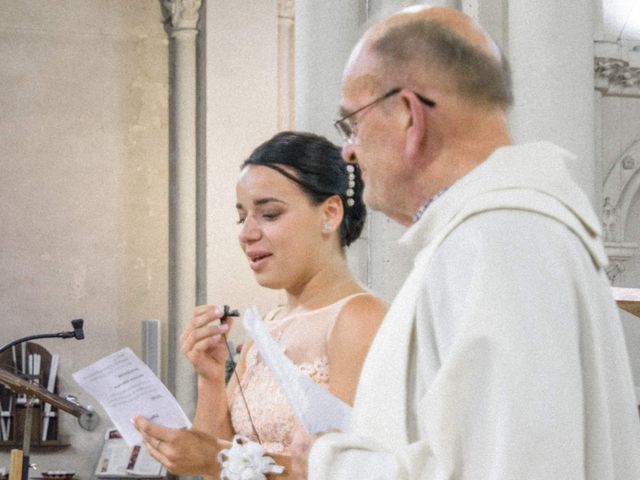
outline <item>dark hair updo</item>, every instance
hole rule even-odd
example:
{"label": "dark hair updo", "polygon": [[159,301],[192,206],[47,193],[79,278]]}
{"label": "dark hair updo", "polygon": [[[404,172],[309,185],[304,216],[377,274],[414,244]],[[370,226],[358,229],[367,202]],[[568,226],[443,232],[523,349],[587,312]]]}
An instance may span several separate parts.
{"label": "dark hair updo", "polygon": [[343,204],[344,214],[340,229],[341,246],[348,246],[360,236],[366,217],[366,208],[362,199],[363,183],[358,166],[354,165],[353,173],[355,184],[352,196],[347,196],[347,192],[350,188],[347,164],[341,157],[340,148],[321,136],[309,133],[288,131],[279,133],[256,148],[242,166],[255,165],[264,166],[277,171],[297,184],[316,206],[334,194],[340,196]]}

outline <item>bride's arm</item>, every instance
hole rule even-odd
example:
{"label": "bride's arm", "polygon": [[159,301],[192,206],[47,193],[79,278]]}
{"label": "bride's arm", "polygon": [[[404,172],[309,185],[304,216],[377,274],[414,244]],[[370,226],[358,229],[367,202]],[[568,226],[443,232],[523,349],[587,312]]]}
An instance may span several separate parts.
{"label": "bride's arm", "polygon": [[225,388],[224,380],[211,382],[206,378],[198,377],[198,392],[196,412],[193,428],[213,435],[220,439],[231,440],[235,432],[232,425],[229,406],[229,402],[238,384],[238,378],[242,379],[246,366],[246,357],[251,345],[251,341],[246,341],[242,350],[234,372]]}

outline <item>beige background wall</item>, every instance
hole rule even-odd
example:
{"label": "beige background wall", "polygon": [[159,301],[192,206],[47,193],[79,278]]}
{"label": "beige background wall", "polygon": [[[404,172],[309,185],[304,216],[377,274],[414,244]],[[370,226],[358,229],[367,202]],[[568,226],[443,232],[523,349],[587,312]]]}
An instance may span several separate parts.
{"label": "beige background wall", "polygon": [[[208,2],[206,12],[206,110],[207,190],[206,213],[207,297],[209,303],[226,303],[242,310],[256,304],[263,313],[275,306],[281,297],[279,293],[259,287],[239,246],[237,236],[240,230],[236,208],[235,183],[240,171],[239,167],[255,147],[278,132],[278,0],[237,0],[233,2]],[[240,329],[236,328],[233,337],[236,341],[241,338]]]}
{"label": "beige background wall", "polygon": [[[91,403],[73,382],[70,373],[103,356],[127,345],[140,354],[140,321],[151,318],[167,319],[167,217],[168,43],[158,0],[0,0],[0,344],[28,334],[69,330],[71,318],[84,318],[86,340],[45,340],[40,344],[61,355],[61,391],[78,395],[82,401]],[[105,421],[91,434],[80,429],[74,418],[64,415],[63,432],[73,438],[73,446],[55,453],[32,452],[40,470],[75,469],[85,480],[95,461]],[[0,452],[0,467],[8,465],[8,452]]]}

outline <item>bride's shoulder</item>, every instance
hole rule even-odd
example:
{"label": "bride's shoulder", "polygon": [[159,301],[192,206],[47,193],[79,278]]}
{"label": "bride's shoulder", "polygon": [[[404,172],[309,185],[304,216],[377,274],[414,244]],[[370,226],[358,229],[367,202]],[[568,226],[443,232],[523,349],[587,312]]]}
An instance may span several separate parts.
{"label": "bride's shoulder", "polygon": [[389,305],[382,299],[369,292],[362,293],[364,294],[355,295],[346,302],[337,317],[331,334],[330,341],[347,342],[356,341],[359,343],[364,339],[369,339],[374,336],[388,309]]}

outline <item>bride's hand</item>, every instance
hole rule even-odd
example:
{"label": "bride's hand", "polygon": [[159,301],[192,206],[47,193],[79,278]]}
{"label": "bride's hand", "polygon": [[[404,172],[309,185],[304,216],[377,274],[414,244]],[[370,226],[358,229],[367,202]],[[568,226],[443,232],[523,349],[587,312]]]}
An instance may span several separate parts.
{"label": "bride's hand", "polygon": [[208,381],[224,381],[225,369],[225,364],[228,357],[228,352],[223,335],[228,332],[233,319],[229,316],[225,325],[215,325],[211,323],[223,316],[223,308],[213,305],[202,305],[195,308],[191,319],[180,338],[182,352],[189,360],[200,377]]}
{"label": "bride's hand", "polygon": [[134,425],[142,435],[145,446],[153,457],[162,464],[172,473],[178,475],[203,475],[217,477],[219,473],[219,467],[216,460],[218,452],[222,449],[220,443],[215,437],[197,430],[167,428],[141,417],[137,417],[132,420]]}

